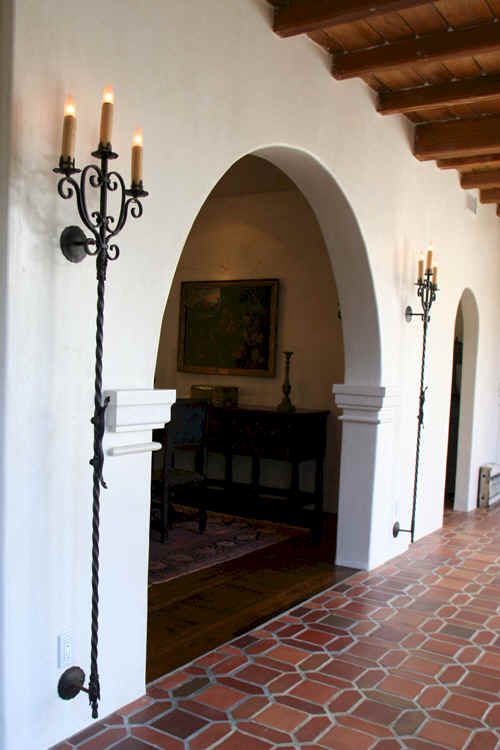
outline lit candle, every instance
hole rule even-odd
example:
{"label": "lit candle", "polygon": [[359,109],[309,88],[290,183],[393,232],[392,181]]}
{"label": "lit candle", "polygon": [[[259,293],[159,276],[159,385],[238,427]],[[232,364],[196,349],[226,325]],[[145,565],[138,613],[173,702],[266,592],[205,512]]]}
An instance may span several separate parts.
{"label": "lit candle", "polygon": [[420,256],[419,260],[418,261],[418,282],[420,282],[423,280],[424,270],[424,261],[423,256]]}
{"label": "lit candle", "polygon": [[438,272],[438,268],[439,267],[435,266],[433,268],[433,285],[437,287]]}
{"label": "lit candle", "polygon": [[143,137],[142,130],[139,129],[134,132],[132,144],[131,163],[131,181],[132,185],[137,185],[142,182],[143,172]]}
{"label": "lit candle", "polygon": [[69,97],[66,100],[64,107],[64,115],[62,141],[61,152],[62,159],[67,160],[73,160],[75,155],[76,127],[76,110],[73,98]]}
{"label": "lit candle", "polygon": [[433,248],[432,243],[429,246],[427,253],[426,264],[426,271],[430,271],[432,267]]}
{"label": "lit candle", "polygon": [[100,145],[106,146],[107,144],[111,145],[112,135],[113,114],[114,102],[114,93],[112,87],[106,87],[103,92],[101,112],[100,133]]}

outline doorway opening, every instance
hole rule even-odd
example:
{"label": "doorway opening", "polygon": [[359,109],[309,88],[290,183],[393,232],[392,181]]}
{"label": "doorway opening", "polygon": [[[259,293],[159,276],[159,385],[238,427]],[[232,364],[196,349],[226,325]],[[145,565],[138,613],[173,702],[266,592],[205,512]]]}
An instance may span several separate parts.
{"label": "doorway opening", "polygon": [[448,444],[444,505],[445,509],[467,511],[475,508],[477,497],[477,476],[474,471],[473,462],[473,434],[477,353],[479,324],[479,316],[476,300],[471,290],[467,288],[463,293],[458,306],[455,320],[449,421]]}
{"label": "doorway opening", "polygon": [[[168,297],[160,337],[154,387],[177,390],[177,416],[200,401],[201,386],[210,392],[205,425],[203,458],[195,467],[195,452],[180,446],[167,459],[181,472],[202,474],[201,488],[168,494],[171,525],[164,540],[157,526],[161,514],[154,514],[151,531],[147,677],[153,679],[349,575],[350,569],[334,568],[341,434],[331,384],[344,382],[344,351],[340,304],[330,259],[317,218],[301,190],[281,169],[259,156],[247,156],[235,163],[215,186],[200,211],[185,244]],[[257,330],[254,284],[267,280],[278,282],[275,331]],[[251,307],[243,313],[246,353],[252,358],[251,375],[245,374],[241,343],[235,345],[241,324],[237,303],[221,314],[225,291],[234,282],[241,284]],[[284,351],[294,351],[290,369],[291,400],[297,411],[278,412],[285,372]],[[276,357],[265,377],[256,372],[262,337],[276,335],[269,347]],[[153,454],[153,482],[165,482],[164,451]],[[168,429],[155,437],[168,446]],[[202,321],[202,332],[196,349],[196,325]],[[188,332],[192,336],[191,351],[185,346]],[[199,523],[202,506],[206,522]],[[193,330],[187,332],[186,316]]]}
{"label": "doorway opening", "polygon": [[460,408],[462,380],[463,348],[463,331],[464,325],[462,307],[459,303],[455,320],[453,351],[452,370],[448,438],[448,446],[446,468],[445,495],[445,509],[451,510],[454,508],[456,485]]}

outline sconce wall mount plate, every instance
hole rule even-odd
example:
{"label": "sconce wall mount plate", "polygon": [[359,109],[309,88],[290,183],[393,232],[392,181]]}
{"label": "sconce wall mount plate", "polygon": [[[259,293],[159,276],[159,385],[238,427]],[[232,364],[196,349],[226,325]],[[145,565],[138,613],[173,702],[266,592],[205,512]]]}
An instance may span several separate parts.
{"label": "sconce wall mount plate", "polygon": [[62,232],[60,238],[60,247],[65,258],[72,263],[79,263],[87,256],[86,249],[88,242],[87,237],[81,228],[77,226],[67,226]]}

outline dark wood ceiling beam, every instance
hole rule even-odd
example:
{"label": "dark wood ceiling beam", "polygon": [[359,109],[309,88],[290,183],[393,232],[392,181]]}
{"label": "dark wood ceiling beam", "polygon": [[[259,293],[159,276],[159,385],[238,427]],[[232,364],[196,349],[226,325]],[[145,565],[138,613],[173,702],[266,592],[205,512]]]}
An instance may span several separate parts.
{"label": "dark wood ceiling beam", "polygon": [[496,187],[500,187],[500,169],[489,170],[473,171],[462,173],[460,177],[460,184],[465,189],[481,188]]}
{"label": "dark wood ceiling beam", "polygon": [[463,170],[474,169],[480,167],[500,167],[500,152],[498,153],[492,153],[481,155],[475,155],[467,157],[462,157],[439,159],[437,161],[437,167],[444,169],[454,169]]}
{"label": "dark wood ceiling beam", "polygon": [[481,203],[485,204],[498,203],[500,202],[500,187],[495,188],[487,189],[480,191],[480,199]]}
{"label": "dark wood ceiling beam", "polygon": [[408,39],[348,53],[334,54],[332,73],[336,79],[345,79],[360,76],[370,73],[403,68],[417,63],[442,61],[471,56],[500,49],[500,23],[489,23],[467,29],[439,32],[420,37]]}
{"label": "dark wood ceiling beam", "polygon": [[500,116],[489,116],[472,119],[465,119],[417,125],[415,129],[415,137],[414,154],[420,160],[438,159],[486,154],[493,152],[500,151]]}
{"label": "dark wood ceiling beam", "polygon": [[288,37],[384,14],[421,5],[427,4],[430,0],[306,0],[292,0],[289,4],[275,9],[274,24],[274,30],[280,37]]}
{"label": "dark wood ceiling beam", "polygon": [[447,82],[442,84],[421,86],[414,88],[395,91],[379,92],[377,110],[384,115],[403,113],[422,112],[440,108],[473,103],[483,103],[500,98],[500,76],[484,76],[476,79],[467,79],[454,82]]}

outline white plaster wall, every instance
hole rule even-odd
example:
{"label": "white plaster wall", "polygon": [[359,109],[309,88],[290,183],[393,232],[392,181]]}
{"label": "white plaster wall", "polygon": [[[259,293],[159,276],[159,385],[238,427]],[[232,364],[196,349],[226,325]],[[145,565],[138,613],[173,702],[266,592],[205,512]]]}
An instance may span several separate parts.
{"label": "white plaster wall", "polygon": [[[12,57],[12,9],[10,0],[0,0],[0,122],[2,126],[0,130],[0,529],[1,581],[2,591],[6,585],[3,575],[5,568],[5,511],[7,499],[6,491],[5,450],[6,435],[5,424],[7,344],[7,254],[9,225],[8,220],[8,203],[10,154],[10,124]],[[3,597],[0,606],[0,642],[4,643],[5,604]],[[0,747],[5,747],[5,724],[0,718]],[[0,679],[0,704],[3,705],[6,685],[5,680]],[[5,674],[4,649],[0,654],[0,673]]]}
{"label": "white plaster wall", "polygon": [[[499,225],[493,207],[480,207],[477,217],[465,211],[465,197],[455,175],[415,161],[411,154],[411,131],[403,119],[378,117],[369,90],[359,81],[339,83],[331,79],[328,59],[307,39],[280,40],[270,31],[270,12],[264,0],[170,0],[160,3],[35,0],[17,0],[15,13],[13,125],[9,216],[6,403],[3,535],[3,637],[2,714],[5,750],[41,750],[89,722],[89,710],[84,697],[64,704],[57,697],[56,635],[67,630],[74,637],[75,659],[88,672],[90,580],[90,456],[95,283],[92,262],[71,267],[58,252],[58,236],[63,225],[75,222],[75,205],[57,198],[52,170],[58,156],[63,97],[70,90],[78,102],[78,157],[81,162],[96,144],[100,89],[110,82],[115,86],[117,98],[114,146],[124,157],[117,165],[128,173],[128,150],[132,128],[142,123],[145,135],[145,178],[149,191],[144,218],[124,231],[119,262],[110,265],[106,315],[104,384],[106,388],[151,388],[166,293],[191,224],[211,188],[237,158],[272,144],[285,144],[314,155],[334,175],[351,204],[366,243],[376,293],[382,344],[382,384],[399,388],[402,403],[394,426],[396,451],[377,451],[389,503],[403,525],[410,513],[421,331],[417,322],[404,323],[403,307],[416,301],[412,284],[418,252],[433,238],[443,287],[432,314],[429,348],[428,393],[417,526],[418,537],[440,526],[442,514],[454,319],[463,288],[470,287],[477,300],[480,319],[472,472],[491,456],[497,433],[498,333]],[[144,687],[148,489],[147,454],[107,461],[105,476],[111,488],[103,496],[102,547],[101,716],[139,695]],[[405,540],[390,542],[376,531],[371,560],[380,560],[402,549]],[[354,277],[351,284],[361,319],[370,301]],[[314,210],[325,217],[329,207],[319,203]],[[330,248],[335,236],[324,237]]]}

